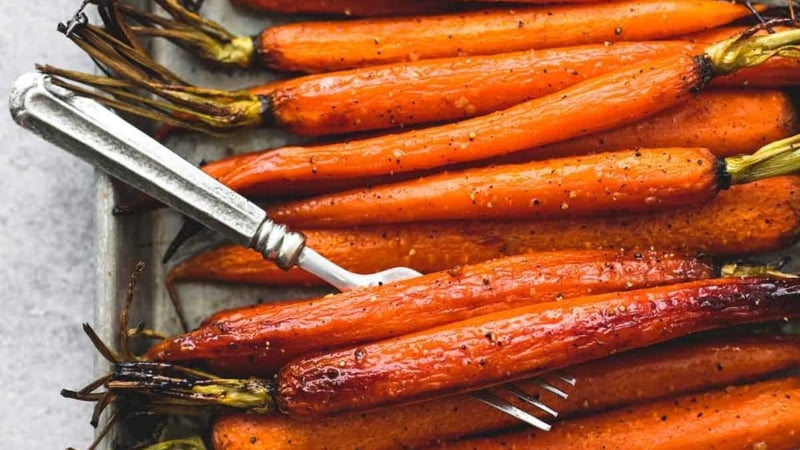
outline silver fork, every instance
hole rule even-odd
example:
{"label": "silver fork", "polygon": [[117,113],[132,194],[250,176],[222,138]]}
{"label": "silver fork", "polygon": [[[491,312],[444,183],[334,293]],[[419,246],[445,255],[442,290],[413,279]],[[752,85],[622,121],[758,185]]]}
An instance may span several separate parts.
{"label": "silver fork", "polygon": [[[50,83],[48,76],[33,72],[21,76],[12,87],[9,104],[12,116],[18,124],[113,176],[181,212],[238,244],[258,251],[267,259],[287,270],[295,265],[317,276],[343,292],[357,287],[374,286],[419,276],[419,272],[403,267],[394,268],[373,274],[356,274],[343,269],[305,245],[305,236],[269,219],[264,210],[220,183],[95,101],[75,94]],[[549,424],[488,391],[474,393],[475,398],[528,424],[545,431],[551,429]],[[516,385],[512,384],[497,388],[554,417],[558,413]],[[543,390],[562,398],[567,398],[567,393],[539,377],[536,381]],[[575,385],[575,379],[563,374],[553,374],[568,385]]]}

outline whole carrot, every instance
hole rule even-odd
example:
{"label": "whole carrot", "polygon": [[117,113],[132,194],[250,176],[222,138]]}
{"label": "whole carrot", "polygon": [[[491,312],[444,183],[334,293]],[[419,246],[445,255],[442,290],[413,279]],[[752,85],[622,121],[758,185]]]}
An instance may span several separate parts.
{"label": "whole carrot", "polygon": [[257,368],[257,373],[271,375],[290,359],[306,353],[397,336],[467,318],[520,306],[597,293],[618,291],[709,278],[715,273],[712,266],[694,258],[667,253],[646,252],[634,254],[594,251],[567,251],[516,256],[432,274],[383,286],[357,290],[326,297],[289,303],[272,303],[217,313],[192,332],[164,340],[151,348],[146,356],[153,361],[209,361],[240,356],[258,356],[267,364]]}
{"label": "whole carrot", "polygon": [[[455,166],[449,169],[475,167],[491,164],[515,164],[531,161],[630,148],[656,147],[661,148],[683,146],[707,148],[717,156],[724,157],[747,153],[768,143],[800,133],[800,121],[791,96],[776,90],[709,90],[686,102],[641,121],[612,130],[507,155],[502,157]],[[434,170],[362,179],[322,180],[312,186],[287,183],[273,188],[274,193],[288,198],[323,194],[413,178],[439,172]],[[206,173],[218,179],[241,165],[258,159],[257,153],[251,153],[246,156],[215,161],[203,166]],[[117,213],[127,213],[158,206],[153,202],[138,200],[117,205]]]}
{"label": "whole carrot", "polygon": [[[427,168],[460,161],[460,157],[453,159],[452,151],[474,155],[473,160],[541,145],[595,131],[599,131],[642,118],[680,102],[692,91],[700,89],[712,76],[728,74],[744,66],[757,65],[767,59],[768,49],[792,44],[792,39],[783,40],[800,32],[790,30],[770,36],[758,36],[743,40],[729,40],[723,45],[709,47],[710,58],[695,50],[673,54],[670,59],[651,64],[638,63],[605,75],[605,80],[588,80],[573,86],[559,95],[553,94],[494,114],[448,126],[426,129],[418,135],[405,133],[377,139],[385,151],[373,154],[373,162],[387,162],[397,151],[406,155],[403,163],[384,172],[363,172],[360,177]],[[113,69],[113,75],[118,79],[110,85],[106,78],[56,69],[45,65],[40,70],[59,77],[57,82],[85,95],[90,95],[112,106],[172,125],[217,134],[243,127],[260,126],[269,117],[270,99],[245,90],[233,92],[192,87],[162,67],[153,64],[139,43],[132,40],[133,30],[116,36],[98,27],[88,25],[73,31],[70,37],[96,60]],[[654,0],[642,2],[616,2],[565,8],[591,7],[632,9],[660,3]],[[296,149],[292,152],[304,158],[295,164],[310,171],[316,165],[309,160],[323,161],[323,154]],[[665,0],[674,2],[677,8],[702,4],[739,10],[740,6],[719,2]],[[119,94],[116,101],[76,85],[74,81],[93,86],[112,94]],[[426,162],[416,169],[404,166],[412,163],[421,152],[430,153]],[[553,130],[554,123],[574,113],[583,114]],[[242,52],[217,48],[213,51],[232,58]],[[140,95],[142,89],[158,95],[159,101]],[[365,158],[364,150],[354,146],[348,150]],[[126,29],[124,24],[110,23],[109,30]],[[597,24],[597,17],[581,15],[582,19]],[[472,133],[482,136],[470,145],[468,137]],[[747,49],[744,53],[731,59],[732,65],[724,61],[743,49]],[[209,28],[214,26],[197,16],[196,21]],[[487,145],[488,136],[495,135],[495,145]],[[318,163],[320,179],[327,170]],[[586,30],[576,26],[575,31],[583,37]],[[666,27],[654,27],[647,23],[647,30],[660,30]],[[487,18],[480,12],[477,17],[483,22]],[[350,156],[351,165],[360,165],[361,161],[354,161]],[[550,46],[567,45],[559,40]],[[109,42],[120,51],[110,51]],[[142,79],[142,72],[152,74],[146,79]],[[363,145],[378,141],[360,140]],[[110,12],[103,17],[120,17]],[[556,116],[556,110],[570,114]],[[560,29],[557,36],[565,36],[564,30]],[[503,12],[503,19],[507,20],[510,14]],[[471,37],[470,42],[485,42]],[[598,111],[598,103],[606,107]],[[512,23],[518,28],[516,17]],[[609,110],[620,109],[609,115]]]}
{"label": "whole carrot", "polygon": [[[391,62],[407,61],[465,55],[484,55],[538,48],[547,48],[615,41],[633,41],[662,39],[694,32],[726,24],[751,14],[745,6],[706,0],[655,0],[619,1],[581,5],[537,6],[495,9],[437,15],[339,21],[304,22],[268,27],[255,37],[238,37],[225,33],[221,26],[213,24],[212,32],[208,32],[209,22],[182,7],[177,0],[157,0],[158,4],[182,24],[152,29],[152,34],[168,37],[193,50],[200,57],[210,61],[246,67],[260,64],[275,70],[295,72],[324,72]],[[185,33],[167,33],[173,28],[179,28]],[[160,22],[152,21],[147,25],[160,26]]]}
{"label": "whole carrot", "polygon": [[[500,54],[496,55],[426,60],[300,77],[279,84],[264,94],[269,105],[263,113],[265,121],[297,134],[313,136],[338,134],[463,119],[487,114],[564,89],[581,81],[625,67],[630,64],[682,51],[702,52],[704,45],[675,41],[654,41],[650,42],[620,42],[610,46],[604,44]],[[711,86],[743,86],[772,88],[797,84],[800,76],[800,62],[786,58],[777,58],[760,66],[714,80]],[[257,88],[250,91],[259,94],[265,91]]]}
{"label": "whole carrot", "polygon": [[458,4],[445,0],[436,1],[420,0],[306,0],[301,1],[287,0],[230,0],[234,4],[249,8],[260,10],[283,13],[320,14],[334,14],[348,16],[385,16],[419,14],[426,14],[450,11],[458,9]]}
{"label": "whole carrot", "polygon": [[336,193],[267,207],[268,214],[277,221],[299,227],[341,227],[372,224],[479,219],[544,219],[594,216],[657,210],[661,208],[703,204],[731,185],[751,182],[760,178],[790,174],[800,169],[800,135],[767,145],[752,155],[719,159],[706,149],[673,148],[669,149],[641,149],[470,169],[439,174],[408,181]]}
{"label": "whole carrot", "polygon": [[621,409],[562,423],[548,433],[526,432],[446,444],[439,447],[454,450],[515,449],[620,449],[677,450],[692,448],[742,450],[765,449],[792,449],[800,445],[800,414],[796,414],[800,406],[800,378],[790,377],[782,379],[715,391]]}
{"label": "whole carrot", "polygon": [[[533,383],[519,382],[519,386],[532,395],[537,393],[558,412],[561,419],[636,403],[754,380],[772,373],[795,367],[800,359],[800,341],[790,338],[728,336],[724,338],[672,343],[624,353],[571,367],[566,370],[579,381],[570,391],[567,400],[548,395]],[[303,422],[276,415],[239,414],[223,416],[213,425],[213,443],[216,450],[264,449],[287,450],[298,448],[384,450],[399,448],[416,448],[448,440],[509,428],[519,424],[515,419],[489,408],[468,395],[411,405],[377,410],[367,413],[349,413],[311,422]],[[506,399],[519,407],[525,407],[518,400]]]}
{"label": "whole carrot", "polygon": [[[750,40],[731,42],[712,47],[707,55],[694,57],[682,54],[637,65],[588,80],[561,91],[492,114],[447,125],[337,144],[308,147],[288,147],[263,153],[257,160],[241,166],[221,178],[222,182],[242,193],[253,195],[268,195],[273,187],[282,183],[311,184],[320,179],[344,179],[412,171],[489,158],[614,128],[637,121],[685,101],[712,77],[731,72],[745,62],[737,58],[721,67],[724,57],[731,57],[745,45],[749,48],[781,47],[785,38],[791,35],[800,39],[800,29],[755,38],[760,44]],[[781,44],[768,43],[767,39],[777,39]]]}
{"label": "whole carrot", "polygon": [[297,134],[314,136],[399,127],[417,124],[457,120],[491,113],[565,88],[587,79],[613,71],[643,60],[691,49],[702,52],[702,46],[678,41],[658,42],[620,42],[613,45],[598,44],[576,47],[526,51],[484,56],[468,56],[399,63],[295,78],[280,84],[266,95],[269,107],[265,113],[267,121]]}
{"label": "whole carrot", "polygon": [[[514,254],[561,249],[657,249],[722,256],[734,256],[778,250],[795,242],[800,232],[800,180],[795,177],[781,177],[733,187],[703,206],[624,216],[530,222],[430,223],[368,227],[355,230],[307,230],[308,244],[342,266],[361,273],[374,272],[396,266],[407,266],[426,273]],[[226,246],[190,258],[172,269],[168,276],[168,284],[189,280],[200,280],[285,286],[298,285],[323,285],[321,281],[298,269],[283,272],[254,251],[234,246]]]}
{"label": "whole carrot", "polygon": [[[340,350],[301,357],[286,364],[272,380],[252,378],[245,380],[227,379],[173,364],[141,360],[121,361],[115,357],[113,372],[97,381],[108,389],[108,398],[120,401],[137,399],[140,406],[153,414],[178,404],[184,412],[197,405],[205,410],[216,405],[261,413],[277,411],[293,417],[311,419],[349,411],[361,411],[389,405],[419,402],[486,388],[617,353],[658,343],[696,332],[729,326],[771,320],[790,319],[800,316],[800,279],[774,280],[759,278],[724,278],[586,297],[519,308],[482,316],[413,334]],[[65,395],[75,398],[97,401],[102,397],[86,393],[66,391]]]}
{"label": "whole carrot", "polygon": [[613,293],[524,307],[490,314],[395,338],[296,359],[284,366],[275,377],[275,399],[278,409],[292,416],[309,418],[326,416],[338,413],[420,401],[466,392],[536,375],[630,349],[643,347],[701,331],[741,324],[800,317],[800,280],[768,280],[756,278],[721,278],[619,293]]}

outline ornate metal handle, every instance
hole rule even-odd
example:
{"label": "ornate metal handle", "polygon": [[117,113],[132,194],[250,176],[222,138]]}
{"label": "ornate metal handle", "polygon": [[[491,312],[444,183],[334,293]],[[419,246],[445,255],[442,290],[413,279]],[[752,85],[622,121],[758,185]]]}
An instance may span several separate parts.
{"label": "ornate metal handle", "polygon": [[173,152],[122,119],[95,101],[75,95],[69,91],[51,84],[48,77],[38,73],[29,73],[20,77],[13,86],[10,97],[10,113],[17,123],[124,182],[148,194],[225,236],[235,243],[255,249],[284,269],[290,268],[296,264],[305,246],[305,237],[271,221],[262,209],[207,175]]}

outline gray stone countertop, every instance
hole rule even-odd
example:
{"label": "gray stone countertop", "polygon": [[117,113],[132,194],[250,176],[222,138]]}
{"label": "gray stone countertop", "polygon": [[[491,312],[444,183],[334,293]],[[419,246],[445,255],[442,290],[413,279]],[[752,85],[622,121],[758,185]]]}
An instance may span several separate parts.
{"label": "gray stone countertop", "polygon": [[93,351],[81,330],[81,322],[92,322],[95,279],[94,263],[93,172],[89,166],[16,126],[8,114],[7,92],[18,75],[31,70],[36,62],[87,71],[92,69],[90,61],[72,44],[56,31],[56,24],[69,16],[80,2],[76,0],[42,0],[22,1],[0,0],[0,143],[0,299],[3,305],[0,326],[0,449],[61,449],[71,446],[86,448],[93,434],[89,425],[90,407],[59,397],[61,387],[79,388],[91,379]]}

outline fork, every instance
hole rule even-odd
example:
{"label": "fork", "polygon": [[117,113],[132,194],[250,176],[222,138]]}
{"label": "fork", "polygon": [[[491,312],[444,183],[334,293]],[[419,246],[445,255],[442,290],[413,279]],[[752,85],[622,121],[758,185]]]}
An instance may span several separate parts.
{"label": "fork", "polygon": [[[238,244],[255,250],[285,270],[297,266],[319,277],[341,291],[358,287],[375,286],[420,276],[419,272],[403,266],[372,274],[358,274],[345,270],[306,246],[305,236],[269,219],[264,210],[195,167],[179,156],[95,101],[75,94],[51,83],[49,77],[33,71],[21,76],[13,85],[9,103],[12,117],[18,124],[109,174],[183,213]],[[476,399],[539,429],[548,431],[551,425],[489,391],[473,393]],[[495,389],[513,396],[553,417],[557,417],[557,412],[515,384],[509,384]],[[536,382],[545,391],[565,399],[569,394],[539,377]],[[577,381],[566,374],[554,373],[554,377],[572,387]]]}

